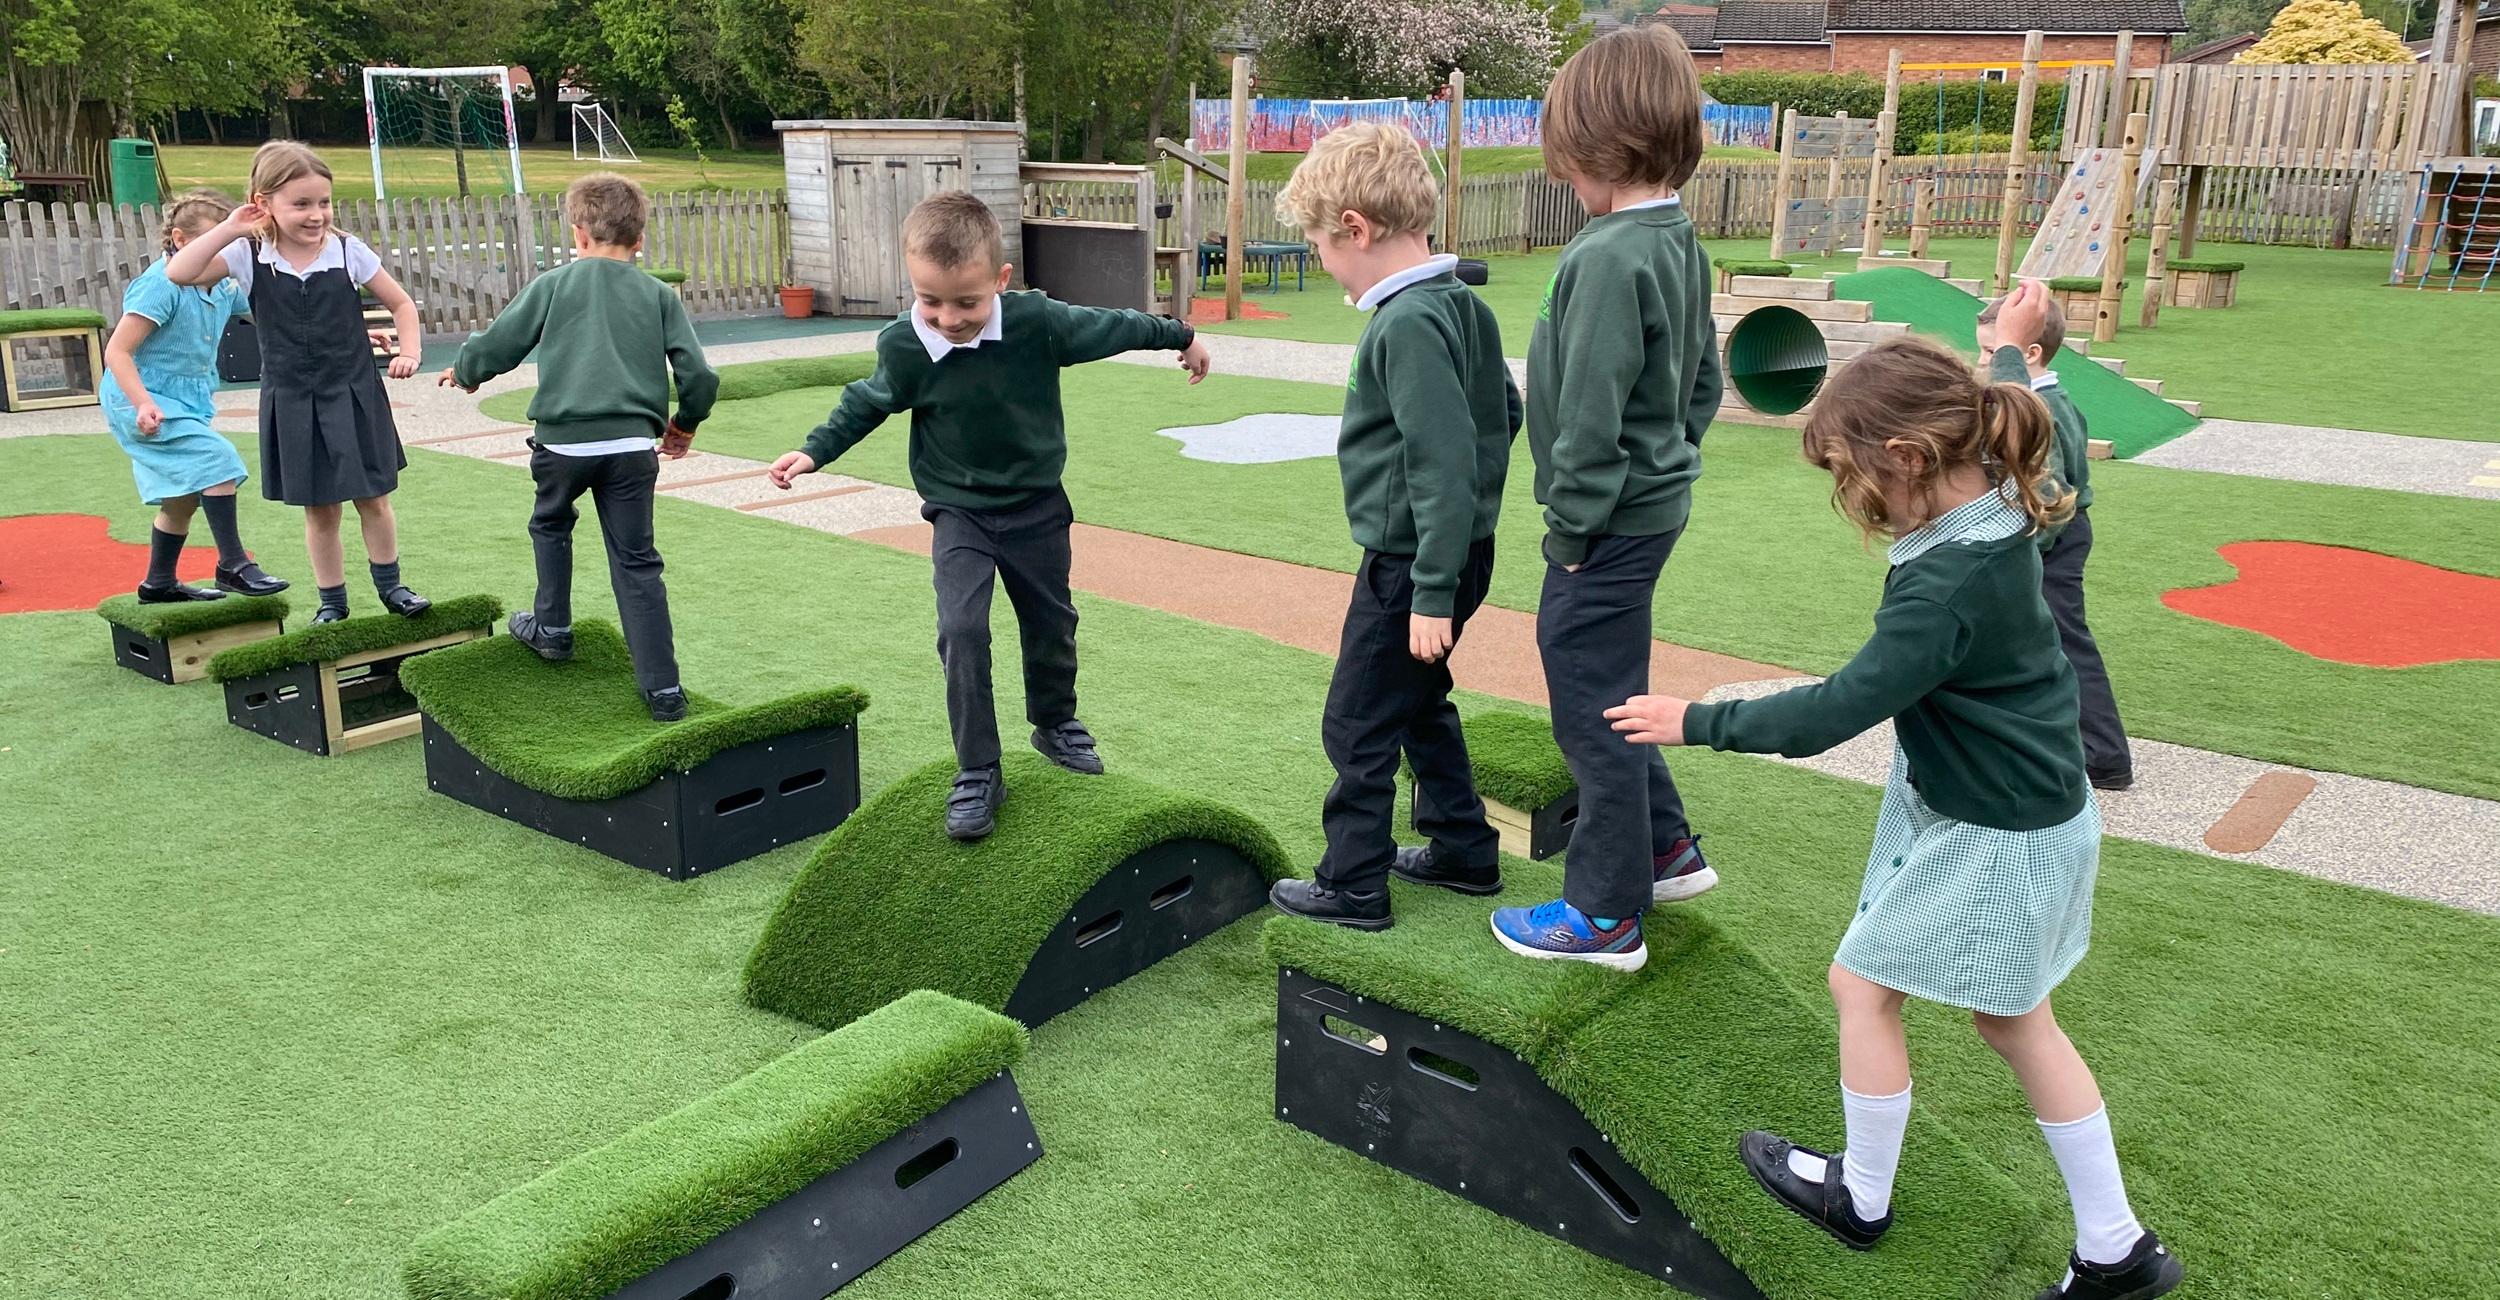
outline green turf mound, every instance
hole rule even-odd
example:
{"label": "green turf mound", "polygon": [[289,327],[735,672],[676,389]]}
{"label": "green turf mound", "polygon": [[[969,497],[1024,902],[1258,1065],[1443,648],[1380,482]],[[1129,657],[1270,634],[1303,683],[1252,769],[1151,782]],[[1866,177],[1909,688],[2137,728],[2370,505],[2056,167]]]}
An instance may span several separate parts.
{"label": "green turf mound", "polygon": [[300,664],[327,662],[348,656],[412,643],[458,631],[496,623],[504,614],[500,602],[490,595],[477,594],[439,602],[413,619],[382,613],[308,625],[297,631],[225,650],[209,661],[210,676],[221,683],[257,676]]}
{"label": "green turf mound", "polygon": [[[749,959],[743,991],[750,1004],[827,1028],[840,1026],[912,988],[935,988],[994,1010],[1007,1006],[1034,955],[1108,869],[1153,846],[1177,839],[1202,839],[1234,848],[1272,882],[1291,871],[1285,852],[1263,825],[1226,805],[1117,774],[1081,777],[1028,754],[1005,761],[1008,792],[994,834],[962,845],[943,834],[943,807],[956,770],[951,759],[933,763],[889,786],[832,833],[791,886]],[[894,942],[895,927],[906,919],[944,932],[942,941]]]}
{"label": "green turf mound", "polygon": [[1534,811],[1575,790],[1577,784],[1553,737],[1550,723],[1542,716],[1510,711],[1488,711],[1465,716],[1462,727],[1479,796],[1525,811]]}
{"label": "green turf mound", "polygon": [[688,273],[683,269],[675,266],[655,265],[645,267],[646,272],[654,279],[673,286],[684,284],[688,279]]}
{"label": "green turf mound", "polygon": [[712,1094],[573,1159],[418,1240],[403,1267],[405,1286],[415,1300],[598,1300],[712,1239],[863,1153],[1021,1059],[1027,1042],[1023,1028],[995,1013],[925,990],[907,995],[762,1067]]}
{"label": "green turf mound", "polygon": [[2168,269],[2175,272],[2179,271],[2213,273],[2237,273],[2247,268],[2244,261],[2224,259],[2174,259],[2167,263]]}
{"label": "green turf mound", "polygon": [[108,623],[163,641],[245,623],[282,621],[290,612],[290,604],[283,595],[249,596],[230,594],[220,601],[191,601],[169,604],[141,604],[134,594],[125,593],[104,599],[95,609]]}
{"label": "green turf mound", "polygon": [[[2134,456],[2179,436],[2195,426],[2197,419],[2086,357],[2061,355],[2052,363],[2065,390],[2085,416],[2092,437],[2111,441],[2118,457]],[[1837,298],[1872,302],[1876,319],[1901,322],[1966,354],[1976,355],[1975,319],[1982,301],[1938,279],[1907,268],[1884,268],[1834,277]]]}
{"label": "green turf mound", "polygon": [[103,315],[93,310],[73,308],[40,308],[0,311],[0,336],[49,331],[87,328],[100,329],[106,324]]}
{"label": "green turf mound", "polygon": [[573,660],[551,664],[508,635],[441,649],[401,666],[401,681],[429,716],[472,754],[500,774],[541,793],[579,801],[612,798],[643,788],[665,771],[685,772],[738,745],[813,728],[851,724],[868,704],[864,693],[846,685],[810,690],[753,706],[733,707],[689,690],[689,717],[674,724],[654,723],[632,675],[631,661],[621,634],[605,620],[583,619],[575,623]]}
{"label": "green turf mound", "polygon": [[[1737,1156],[1741,1132],[1764,1127],[1829,1151],[1841,1146],[1835,1032],[1830,1019],[1698,907],[1652,911],[1648,966],[1631,977],[1574,963],[1526,961],[1504,952],[1488,933],[1487,916],[1496,902],[1398,885],[1395,929],[1374,935],[1278,916],[1262,932],[1274,962],[1448,1024],[1519,1054],[1576,1106],[1772,1300],[1829,1300],[1834,1297],[1935,1300],[2028,1294],[2000,1274],[2021,1251],[2071,1228],[2062,1208],[2026,1195],[1925,1111],[1914,1111],[1894,1203],[1900,1218],[1877,1250],[1849,1252],[1761,1192]],[[1506,863],[1506,903],[1552,897],[1561,889],[1558,866]]]}
{"label": "green turf mound", "polygon": [[[721,385],[716,400],[723,403],[755,399],[797,389],[822,387],[837,388],[868,376],[876,367],[873,349],[849,353],[733,364],[719,367]],[[527,420],[527,408],[536,390],[532,388],[494,395],[481,403],[481,412],[493,418],[517,422]]]}

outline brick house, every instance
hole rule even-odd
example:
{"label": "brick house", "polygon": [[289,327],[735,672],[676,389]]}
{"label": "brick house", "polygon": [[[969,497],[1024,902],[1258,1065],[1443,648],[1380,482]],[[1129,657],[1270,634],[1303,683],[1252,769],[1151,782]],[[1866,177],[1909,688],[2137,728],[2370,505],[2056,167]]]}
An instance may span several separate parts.
{"label": "brick house", "polygon": [[[1672,26],[1694,50],[1703,71],[1884,72],[1890,50],[1899,48],[1906,62],[2003,62],[1997,67],[1945,75],[1997,79],[2018,77],[2025,33],[2043,31],[2043,60],[2112,58],[2119,30],[2135,31],[2130,64],[2141,69],[2167,60],[2173,39],[2186,29],[2183,0],[1728,0],[1706,16],[1693,5],[1675,4],[1644,19]],[[2061,78],[2064,70],[2046,69],[2043,76]]]}
{"label": "brick house", "polygon": [[[2470,60],[2478,76],[2500,76],[2500,0],[2490,0],[2477,8]],[[2407,43],[2418,59],[2428,58],[2433,37],[2427,36]],[[1704,71],[1714,70],[1705,66]]]}

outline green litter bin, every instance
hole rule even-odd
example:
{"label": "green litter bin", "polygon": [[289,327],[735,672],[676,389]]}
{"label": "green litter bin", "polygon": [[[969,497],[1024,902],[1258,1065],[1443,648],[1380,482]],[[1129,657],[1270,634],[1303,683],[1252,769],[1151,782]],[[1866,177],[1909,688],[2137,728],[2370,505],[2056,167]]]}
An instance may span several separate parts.
{"label": "green litter bin", "polygon": [[109,141],[109,168],[112,198],[117,206],[157,205],[163,200],[159,185],[156,145],[150,139],[116,138]]}

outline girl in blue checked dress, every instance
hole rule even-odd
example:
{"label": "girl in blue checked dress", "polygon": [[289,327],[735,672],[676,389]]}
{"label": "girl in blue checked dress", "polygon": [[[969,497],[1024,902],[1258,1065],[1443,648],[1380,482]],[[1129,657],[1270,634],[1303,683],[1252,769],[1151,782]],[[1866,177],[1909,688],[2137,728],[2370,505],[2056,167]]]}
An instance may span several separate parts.
{"label": "girl in blue checked dress", "polygon": [[[2068,1272],[2040,1300],[2146,1300],[2178,1285],[2181,1264],[2130,1209],[2096,1079],[2052,1015],[2049,993],[2081,960],[2088,942],[2101,822],[2084,774],[2076,682],[2040,590],[2040,557],[2032,535],[2071,513],[2071,496],[2047,476],[2053,429],[2042,403],[2022,384],[1982,384],[1963,361],[1924,339],[1904,338],[1877,345],[1842,369],[1816,403],[1803,437],[1806,458],[1833,474],[1835,508],[1870,534],[1892,535],[1889,572],[1869,643],[1825,682],[1754,700],[1708,704],[1644,695],[1606,712],[1629,741],[1811,756],[1890,719],[1897,744],[1858,906],[1828,975],[1839,1018],[1845,1152],[1825,1155],[1764,1131],[1744,1135],[1741,1156],[1765,1191],[1854,1249],[1871,1249],[1893,1221],[1890,1200],[1912,1095],[1901,1007],[1912,996],[1971,1010],[1977,1031],[2017,1075],[2064,1176],[2078,1233]],[[2000,312],[2000,328],[2034,330],[2049,305],[2044,287],[2027,281]]]}
{"label": "girl in blue checked dress", "polygon": [[[129,457],[142,501],[160,507],[152,528],[149,569],[136,590],[141,603],[218,600],[227,592],[264,596],[286,589],[287,583],[263,573],[240,543],[235,494],[248,473],[235,447],[212,427],[216,353],[229,320],[248,311],[242,295],[230,283],[201,288],[176,285],[165,276],[166,260],[160,258],[128,286],[123,313],[106,347],[105,358],[115,383],[106,387],[101,400],[109,428]],[[224,219],[233,205],[213,191],[193,191],[174,200],[165,211],[164,247],[168,255]],[[176,570],[194,512],[206,513],[218,552],[214,589],[191,587],[178,580]]]}

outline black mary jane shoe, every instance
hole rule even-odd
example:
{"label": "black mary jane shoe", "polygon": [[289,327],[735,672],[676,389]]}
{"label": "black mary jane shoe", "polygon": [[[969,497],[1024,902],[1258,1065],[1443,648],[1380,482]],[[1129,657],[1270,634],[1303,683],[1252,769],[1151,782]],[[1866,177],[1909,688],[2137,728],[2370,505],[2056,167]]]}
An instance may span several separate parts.
{"label": "black mary jane shoe", "polygon": [[1385,889],[1363,892],[1338,890],[1316,880],[1284,879],[1271,886],[1270,897],[1272,905],[1289,915],[1365,931],[1378,931],[1390,928],[1393,923],[1388,893]]}
{"label": "black mary jane shoe", "polygon": [[273,595],[288,589],[290,585],[288,581],[267,575],[255,562],[247,560],[244,564],[231,568],[220,566],[214,572],[214,583],[220,591],[249,596],[262,596]]}
{"label": "black mary jane shoe", "polygon": [[161,587],[153,586],[143,583],[136,590],[136,600],[142,604],[164,604],[214,601],[224,598],[225,592],[178,583]]}
{"label": "black mary jane shoe", "polygon": [[318,608],[310,620],[311,623],[318,624],[345,621],[351,616],[346,609],[325,605]]}
{"label": "black mary jane shoe", "polygon": [[1500,893],[1503,887],[1499,864],[1472,867],[1444,859],[1430,846],[1397,848],[1391,873],[1398,878],[1414,884],[1445,888],[1467,895],[1492,895]]}
{"label": "black mary jane shoe", "polygon": [[[1863,1251],[1873,1247],[1893,1221],[1890,1212],[1871,1222],[1856,1215],[1843,1175],[1843,1157],[1826,1155],[1797,1145],[1777,1135],[1760,1130],[1744,1133],[1740,1145],[1745,1165],[1764,1190],[1850,1248]],[[1826,1160],[1826,1178],[1819,1183],[1806,1181],[1790,1167],[1789,1156],[1793,1149]]]}
{"label": "black mary jane shoe", "polygon": [[381,602],[390,613],[406,618],[412,618],[424,612],[431,607],[431,601],[402,583],[380,594]]}
{"label": "black mary jane shoe", "polygon": [[1104,773],[1104,766],[1098,754],[1096,740],[1079,720],[1070,719],[1048,728],[1036,728],[1032,736],[1032,745],[1052,762],[1068,770],[1084,775],[1098,775]]}
{"label": "black mary jane shoe", "polygon": [[2095,1264],[2070,1255],[2071,1284],[2063,1282],[2041,1291],[2037,1300],[2147,1300],[2168,1293],[2181,1282],[2184,1270],[2179,1260],[2149,1230],[2144,1232],[2126,1258],[2111,1264]]}
{"label": "black mary jane shoe", "polygon": [[996,815],[1004,800],[1006,789],[1001,768],[994,766],[959,771],[951,789],[945,811],[945,830],[951,839],[966,842],[982,839],[994,831]]}

